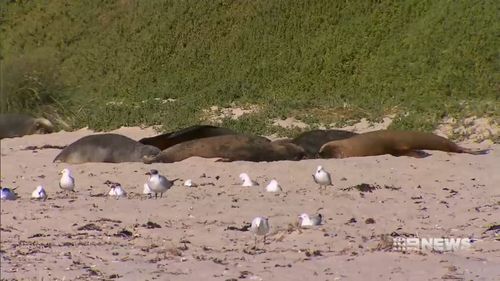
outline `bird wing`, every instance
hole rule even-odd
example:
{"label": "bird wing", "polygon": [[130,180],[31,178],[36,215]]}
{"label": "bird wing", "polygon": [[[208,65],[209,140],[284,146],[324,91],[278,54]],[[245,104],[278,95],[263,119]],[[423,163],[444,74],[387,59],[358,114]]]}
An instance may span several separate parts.
{"label": "bird wing", "polygon": [[167,177],[161,176],[159,178],[160,184],[161,186],[165,186],[165,187],[169,188],[171,187],[173,183],[166,178]]}
{"label": "bird wing", "polygon": [[317,214],[316,214],[312,216],[311,217],[311,221],[312,221],[314,225],[318,225],[322,224],[322,219],[321,215]]}
{"label": "bird wing", "polygon": [[326,173],[329,183],[332,184],[331,177],[329,173]]}

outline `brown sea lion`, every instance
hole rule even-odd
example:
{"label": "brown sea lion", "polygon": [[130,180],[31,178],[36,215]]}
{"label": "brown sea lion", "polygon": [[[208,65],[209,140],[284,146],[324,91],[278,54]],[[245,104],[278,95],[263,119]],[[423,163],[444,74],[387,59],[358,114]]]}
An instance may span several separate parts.
{"label": "brown sea lion", "polygon": [[59,153],[53,161],[76,164],[90,162],[106,162],[110,163],[131,162],[142,162],[144,156],[153,156],[158,155],[161,151],[156,147],[148,145],[144,145],[134,140],[122,135],[109,133],[111,134],[96,134],[83,137],[69,145]]}
{"label": "brown sea lion", "polygon": [[251,161],[255,162],[266,161],[293,160],[299,160],[303,158],[304,152],[302,148],[292,143],[273,143],[264,137],[245,135],[225,135],[223,136],[216,136],[193,140],[180,143],[164,150],[158,155],[154,157],[144,157],[144,163],[150,163],[159,162],[170,163],[180,161],[195,156],[206,158],[221,158],[222,161]]}
{"label": "brown sea lion", "polygon": [[322,146],[318,154],[323,158],[343,158],[352,157],[371,156],[389,154],[396,156],[400,156],[405,155],[410,156],[414,156],[416,151],[421,150],[436,150],[459,153],[480,154],[485,154],[489,150],[480,150],[474,151],[470,149],[464,148],[445,138],[431,133],[407,131],[380,130],[366,133],[342,140],[332,141]]}
{"label": "brown sea lion", "polygon": [[21,137],[25,135],[38,134],[50,133],[54,131],[54,127],[52,123],[48,120],[44,118],[35,118],[28,115],[22,114],[0,114],[0,139],[5,138]]}
{"label": "brown sea lion", "polygon": [[305,150],[307,158],[316,158],[321,147],[325,144],[331,141],[345,139],[359,134],[353,132],[342,130],[313,130],[311,131],[303,132],[292,140],[292,142],[300,146]]}
{"label": "brown sea lion", "polygon": [[196,126],[191,126],[178,131],[163,134],[152,137],[146,138],[139,140],[140,143],[147,145],[151,145],[163,150],[179,143],[195,139],[223,135],[233,135],[237,133],[227,128],[213,126],[207,125],[194,125]]}

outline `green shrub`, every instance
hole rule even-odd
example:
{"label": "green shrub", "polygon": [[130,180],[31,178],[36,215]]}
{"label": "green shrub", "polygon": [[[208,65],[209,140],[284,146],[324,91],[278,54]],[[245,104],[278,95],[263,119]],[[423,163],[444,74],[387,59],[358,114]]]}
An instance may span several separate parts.
{"label": "green shrub", "polygon": [[[226,120],[224,124],[256,133],[276,131],[269,119],[293,116],[312,124],[349,123],[362,118],[377,120],[389,113],[396,114],[395,128],[430,130],[446,115],[458,118],[470,115],[499,117],[500,75],[498,1],[426,1],[416,0],[402,1],[284,1],[280,0],[234,1],[229,0],[207,1],[162,1],[110,0],[106,1],[14,1],[2,3],[0,52],[6,69],[15,73],[25,73],[17,58],[48,59],[44,64],[53,67],[43,82],[43,87],[30,94],[24,88],[23,74],[16,74],[14,91],[5,89],[10,105],[2,106],[2,110],[38,110],[36,102],[64,104],[62,115],[76,127],[87,126],[97,129],[109,129],[124,125],[162,125],[165,130],[200,122],[202,110],[214,105],[222,106],[252,104],[262,107],[267,112],[239,121]],[[159,105],[141,102],[174,99],[173,103]],[[121,102],[121,106],[106,106],[110,102]],[[31,62],[31,70],[37,70],[37,63]],[[39,55],[48,51],[47,57]]]}

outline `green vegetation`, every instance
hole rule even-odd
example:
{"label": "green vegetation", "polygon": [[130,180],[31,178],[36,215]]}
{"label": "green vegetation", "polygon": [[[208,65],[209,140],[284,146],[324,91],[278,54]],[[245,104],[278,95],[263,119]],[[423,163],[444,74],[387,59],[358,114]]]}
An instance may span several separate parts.
{"label": "green vegetation", "polygon": [[[499,1],[441,0],[373,1],[286,1],[282,0],[230,1],[159,1],[117,0],[95,1],[3,1],[0,5],[0,45],[2,80],[2,111],[21,111],[59,117],[74,127],[88,126],[100,131],[122,126],[162,124],[164,131],[198,123],[210,106],[235,106],[258,105],[262,110],[237,120],[225,119],[223,124],[236,129],[259,133],[271,133],[281,129],[273,127],[271,119],[293,116],[310,124],[323,124],[352,122],[363,117],[373,120],[395,113],[394,128],[430,130],[445,116],[459,118],[472,115],[500,118],[500,40]],[[170,98],[176,101],[161,103]]]}

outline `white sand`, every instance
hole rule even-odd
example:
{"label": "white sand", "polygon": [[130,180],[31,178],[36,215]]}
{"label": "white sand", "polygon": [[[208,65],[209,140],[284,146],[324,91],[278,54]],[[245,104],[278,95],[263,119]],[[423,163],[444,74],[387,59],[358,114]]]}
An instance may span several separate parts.
{"label": "white sand", "polygon": [[[484,232],[490,224],[500,223],[500,144],[495,144],[488,155],[449,154],[442,152],[430,152],[432,156],[422,159],[386,156],[343,159],[291,161],[264,163],[237,162],[217,163],[210,159],[193,158],[174,164],[123,163],[119,164],[90,163],[79,165],[56,164],[51,161],[59,153],[59,149],[21,150],[28,145],[66,145],[92,132],[87,130],[28,136],[1,140],[1,164],[2,186],[16,189],[21,198],[16,201],[1,202],[1,279],[65,280],[86,279],[153,280],[343,280],[440,280],[444,279],[493,280],[500,275],[500,243],[491,232]],[[470,249],[439,253],[426,250],[421,253],[377,250],[381,235],[394,232],[429,237],[472,237],[479,239]],[[144,199],[140,196],[146,177],[144,173],[153,167],[170,179],[181,178],[161,199]],[[272,233],[262,251],[252,250],[254,241],[252,233],[226,229],[230,227],[242,227],[258,215],[269,216]],[[300,230],[289,227],[301,212],[313,213],[320,208],[327,224],[317,228]],[[331,172],[334,186],[321,196],[311,176],[319,164]],[[71,168],[76,179],[76,192],[68,197],[58,189],[58,172],[66,167]],[[90,195],[107,194],[106,180],[119,181],[129,194],[129,198],[118,200]],[[124,128],[114,131],[136,139],[156,134],[153,129]],[[38,184],[44,185],[50,199],[44,202],[30,201],[30,194]],[[370,193],[341,189],[361,183],[376,184],[383,186]],[[240,187],[238,175],[245,171],[260,183],[259,187]],[[265,193],[265,185],[275,177],[286,192],[279,194]],[[195,188],[182,187],[183,181],[190,178],[200,186]],[[99,230],[77,230],[81,227],[93,223]],[[115,237],[123,229],[130,231],[131,237]],[[158,224],[161,228],[146,228],[147,221]],[[375,224],[365,224],[367,218],[374,218]],[[402,189],[397,190],[387,189],[384,184]],[[467,144],[477,149],[481,145]],[[347,223],[353,217],[357,223]]]}

